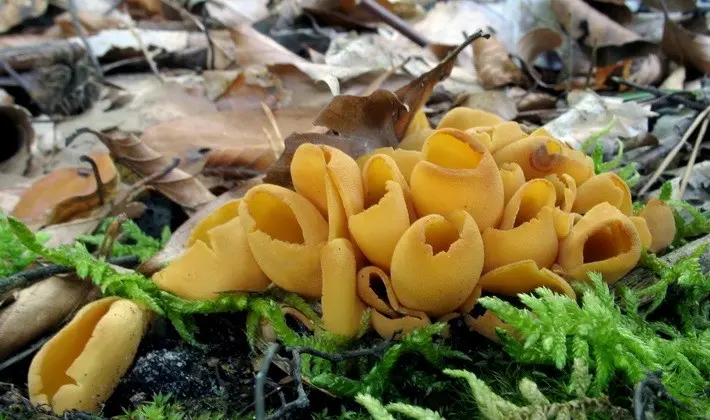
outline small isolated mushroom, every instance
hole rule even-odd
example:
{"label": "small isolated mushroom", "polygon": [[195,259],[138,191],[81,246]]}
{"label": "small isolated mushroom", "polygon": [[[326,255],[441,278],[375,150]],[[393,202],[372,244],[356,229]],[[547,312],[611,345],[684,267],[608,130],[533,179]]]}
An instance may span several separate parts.
{"label": "small isolated mushroom", "polygon": [[515,163],[504,163],[499,168],[500,173],[504,188],[504,203],[507,204],[512,196],[525,184],[525,177],[519,165]]}
{"label": "small isolated mushroom", "polygon": [[391,147],[385,147],[383,148],[378,148],[367,154],[360,156],[356,161],[362,170],[364,169],[365,165],[372,156],[378,154],[383,154],[392,158],[399,169],[406,182],[409,182],[411,177],[411,173],[415,165],[423,159],[420,151],[411,150],[407,150],[400,148],[395,149]]}
{"label": "small isolated mushroom", "polygon": [[358,273],[357,280],[358,297],[372,309],[371,318],[371,325],[380,336],[386,339],[394,339],[395,332],[407,333],[431,323],[428,317],[425,313],[402,307],[394,292],[390,279],[386,272],[377,267],[370,266],[362,268]]}
{"label": "small isolated mushroom", "polygon": [[251,188],[240,202],[239,219],[246,233],[249,245],[256,261],[268,278],[284,289],[306,297],[315,298],[320,297],[322,292],[320,257],[321,250],[328,238],[328,224],[313,204],[305,198],[297,193],[279,186],[268,184],[263,184]]}
{"label": "small isolated mushroom", "polygon": [[578,187],[594,175],[594,166],[592,158],[579,151],[572,150],[559,141],[550,137],[532,136],[521,139],[497,150],[493,155],[495,160],[498,165],[508,162],[514,162],[520,165],[527,179],[542,178],[550,174],[567,174],[573,178]]}
{"label": "small isolated mushroom", "polygon": [[128,300],[112,297],[107,297],[84,306],[67,325],[46,343],[34,357],[30,366],[28,376],[28,387],[31,403],[36,406],[49,405],[55,413],[61,414],[68,410],[76,410],[97,413],[103,404],[113,392],[120,380],[132,363],[143,335],[151,316],[148,310]]}
{"label": "small isolated mushroom", "polygon": [[572,228],[568,236],[561,241],[557,262],[563,270],[565,275],[577,280],[584,281],[588,280],[587,273],[592,271],[601,273],[606,283],[613,284],[636,266],[640,257],[642,245],[640,236],[633,222],[617,208],[605,202],[597,205],[586,213]]}
{"label": "small isolated mushroom", "polygon": [[535,218],[540,211],[545,207],[554,207],[556,200],[556,193],[554,185],[550,182],[544,179],[534,179],[527,182],[516,191],[505,206],[499,229],[508,230],[521,225],[526,222]]}
{"label": "small isolated mushroom", "polygon": [[407,203],[407,199],[404,188],[408,188],[392,159],[385,155],[375,155],[366,164],[363,177],[367,209],[350,217],[348,221],[350,233],[353,239],[363,253],[372,263],[387,270],[390,266],[393,252],[398,241],[410,225],[410,221],[415,218]]}
{"label": "small isolated mushroom", "polygon": [[497,229],[490,227],[483,230],[482,237],[485,251],[485,255],[483,272],[485,273],[503,266],[525,260],[533,260],[538,266],[548,268],[554,263],[557,256],[559,241],[555,225],[555,220],[553,208],[548,206],[543,208],[531,219],[511,229]]}
{"label": "small isolated mushroom", "polygon": [[323,248],[321,252],[321,264],[323,284],[322,299],[323,322],[325,329],[333,333],[351,338],[355,337],[360,327],[360,321],[365,307],[358,297],[357,288],[357,262],[354,248],[348,240],[340,238],[329,241]]}
{"label": "small isolated mushroom", "polygon": [[511,121],[503,122],[494,126],[491,138],[492,144],[491,152],[493,153],[498,150],[528,136],[528,135],[524,133],[517,122]]}
{"label": "small isolated mushroom", "polygon": [[152,279],[160,288],[186,299],[217,299],[220,292],[235,291],[264,291],[271,282],[258,265],[249,246],[246,234],[239,218],[239,200],[233,200],[220,207],[199,223],[192,231],[187,243],[188,249],[166,267],[153,275]]}
{"label": "small isolated mushroom", "polygon": [[431,316],[440,316],[455,310],[465,301],[472,292],[482,271],[484,255],[483,244],[476,222],[468,213],[460,210],[444,216],[436,214],[423,217],[411,225],[400,239],[394,251],[391,267],[391,279],[394,292],[403,306],[410,309],[424,312]]}
{"label": "small isolated mushroom", "polygon": [[431,214],[446,214],[455,210],[464,210],[472,215],[480,229],[497,225],[502,214],[504,203],[504,189],[500,173],[491,155],[485,147],[469,135],[458,130],[446,129],[435,132],[426,142],[422,152],[424,160],[418,163],[413,170],[410,184],[416,210],[420,216]]}
{"label": "small isolated mushroom", "polygon": [[309,200],[316,206],[323,216],[326,216],[328,207],[325,186],[326,175],[330,177],[342,202],[343,208],[348,216],[362,211],[363,205],[362,186],[360,176],[360,170],[356,162],[349,156],[337,148],[317,144],[305,143],[296,148],[290,167],[290,171],[295,190]]}
{"label": "small isolated mushroom", "polygon": [[456,107],[446,113],[441,120],[437,128],[452,128],[464,131],[471,128],[485,126],[492,126],[504,122],[504,120],[496,115],[481,110],[464,107]]}
{"label": "small isolated mushroom", "polygon": [[632,215],[632,202],[631,193],[627,183],[616,174],[611,172],[606,172],[592,177],[578,188],[572,211],[578,213],[583,214],[598,204],[603,202],[607,202],[617,208],[624,214],[628,216]]}
{"label": "small isolated mushroom", "polygon": [[652,240],[651,244],[648,248],[650,252],[659,252],[669,246],[674,240],[676,233],[676,228],[675,221],[672,209],[663,200],[651,199],[638,215],[646,220],[651,236]]}

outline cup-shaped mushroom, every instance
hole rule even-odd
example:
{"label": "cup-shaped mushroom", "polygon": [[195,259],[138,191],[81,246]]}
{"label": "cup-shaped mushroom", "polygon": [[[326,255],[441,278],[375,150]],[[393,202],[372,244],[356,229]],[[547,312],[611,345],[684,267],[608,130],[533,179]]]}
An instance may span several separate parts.
{"label": "cup-shaped mushroom", "polygon": [[502,328],[512,333],[513,333],[513,329],[507,324],[500,320],[494,313],[487,309],[482,315],[476,317],[469,315],[464,315],[464,322],[470,329],[477,332],[487,338],[496,343],[500,343],[500,339],[496,331],[497,328]]}
{"label": "cup-shaped mushroom", "polygon": [[378,267],[374,266],[367,266],[359,270],[357,276],[357,290],[359,298],[370,307],[377,311],[390,317],[396,317],[401,307],[391,285],[391,281],[387,273]]}
{"label": "cup-shaped mushroom", "polygon": [[485,131],[483,131],[478,128],[472,128],[465,131],[465,133],[482,145],[490,152],[493,147],[491,137],[489,133]]}
{"label": "cup-shaped mushroom", "polygon": [[545,207],[532,219],[512,229],[502,230],[489,227],[483,230],[482,235],[485,252],[483,273],[485,273],[503,266],[525,260],[532,260],[541,267],[550,267],[555,261],[558,251],[559,241],[556,229],[553,207]]}
{"label": "cup-shaped mushroom", "polygon": [[408,134],[403,138],[399,145],[399,149],[414,151],[421,151],[424,143],[429,136],[434,133],[435,130],[431,129],[423,129]]}
{"label": "cup-shaped mushroom", "polygon": [[588,281],[587,273],[592,271],[601,273],[605,281],[610,284],[614,283],[636,266],[640,257],[642,245],[640,236],[632,221],[617,208],[605,202],[599,204],[587,212],[572,228],[568,236],[561,241],[557,261],[566,275],[577,280]]}
{"label": "cup-shaped mushroom", "polygon": [[437,128],[454,128],[464,131],[473,127],[488,126],[494,126],[497,124],[504,122],[504,120],[496,115],[477,109],[465,107],[457,107],[452,109],[443,116]]}
{"label": "cup-shaped mushroom", "polygon": [[642,246],[642,249],[648,249],[652,244],[652,235],[650,231],[649,227],[645,219],[639,216],[631,216],[630,218],[637,230],[639,234]]}
{"label": "cup-shaped mushroom", "polygon": [[374,330],[384,339],[398,339],[403,335],[411,332],[417,329],[430,325],[431,322],[425,313],[420,313],[420,316],[407,315],[398,317],[389,317],[373,309],[371,316],[371,324]]}
{"label": "cup-shaped mushroom", "polygon": [[652,241],[648,249],[652,252],[656,253],[668,247],[674,240],[676,233],[676,228],[675,221],[672,209],[663,200],[651,199],[638,215],[646,220],[651,235]]}
{"label": "cup-shaped mushroom", "polygon": [[482,239],[475,221],[468,213],[459,210],[445,215],[431,215],[423,217],[410,226],[398,242],[392,258],[391,271],[392,288],[403,307],[424,312],[431,316],[440,316],[457,309],[474,290],[482,269],[484,256]]}
{"label": "cup-shaped mushroom", "polygon": [[383,154],[392,158],[407,183],[409,183],[411,177],[411,173],[415,165],[423,159],[420,151],[409,150],[401,149],[402,148],[394,149],[391,147],[386,147],[384,148],[378,148],[367,154],[360,156],[356,161],[362,170],[364,170],[365,165],[371,157],[377,154]]}
{"label": "cup-shaped mushroom", "polygon": [[360,321],[365,307],[358,297],[357,284],[357,263],[354,248],[348,240],[340,238],[329,241],[323,248],[321,252],[321,261],[323,288],[321,301],[323,314],[323,322],[325,329],[333,333],[351,338],[355,337],[360,327]]}
{"label": "cup-shaped mushroom", "polygon": [[607,172],[593,176],[578,188],[572,211],[576,213],[584,214],[599,203],[606,202],[617,208],[624,214],[628,216],[632,215],[632,201],[630,189],[624,180],[620,178],[617,174],[611,172]]}
{"label": "cup-shaped mushroom", "polygon": [[414,114],[405,132],[405,136],[418,131],[432,128],[427,117],[422,108],[419,108]]}
{"label": "cup-shaped mushroom", "polygon": [[379,200],[360,213],[350,217],[348,221],[351,236],[362,252],[370,262],[386,270],[390,268],[393,253],[398,241],[410,225],[410,217],[402,188],[399,183],[389,180],[385,182],[385,187]]}
{"label": "cup-shaped mushroom", "polygon": [[499,169],[504,189],[504,203],[507,204],[512,197],[525,183],[525,177],[519,165],[515,163],[503,163]]}
{"label": "cup-shaped mushroom", "polygon": [[497,150],[493,155],[495,160],[498,165],[508,162],[514,162],[520,165],[527,180],[543,177],[550,174],[567,174],[573,178],[577,186],[579,186],[594,175],[594,165],[592,159],[581,152],[570,149],[557,140],[549,137],[531,136],[523,138]]}
{"label": "cup-shaped mushroom", "polygon": [[573,299],[577,299],[574,291],[567,281],[558,275],[546,268],[540,268],[536,262],[532,260],[523,260],[497,268],[483,275],[479,281],[479,285],[484,292],[509,296],[516,296],[521,293],[528,293],[533,291],[539,287],[546,287],[554,291],[568,296]]}
{"label": "cup-shaped mushroom", "polygon": [[60,414],[68,410],[75,410],[96,413],[112,393],[132,363],[150,318],[150,312],[129,300],[112,297],[107,297],[91,303],[83,307],[72,320],[47,342],[33,358],[28,374],[28,388],[31,402],[35,405],[49,405],[55,413]]}
{"label": "cup-shaped mushroom", "polygon": [[527,182],[516,191],[505,206],[499,229],[504,230],[509,230],[535,218],[540,211],[546,207],[554,207],[556,199],[556,193],[554,185],[545,179],[534,179]]}
{"label": "cup-shaped mushroom", "polygon": [[269,286],[270,281],[260,268],[253,256],[244,230],[238,217],[239,200],[233,200],[214,211],[211,215],[201,221],[193,230],[188,240],[188,249],[166,267],[153,275],[152,279],[160,288],[186,299],[217,299],[220,292],[237,291],[263,291]]}
{"label": "cup-shaped mushroom", "polygon": [[336,148],[325,145],[318,145],[305,142],[296,149],[290,166],[290,170],[294,187],[297,192],[312,202],[325,217],[328,207],[325,186],[325,175],[330,175],[341,199],[345,211],[348,216],[360,212],[363,207],[363,197],[360,170],[356,162],[348,155]]}
{"label": "cup-shaped mushroom", "polygon": [[491,155],[484,146],[461,131],[455,130],[439,130],[426,141],[422,154],[424,160],[416,165],[413,171],[410,184],[417,214],[421,216],[431,214],[446,214],[455,210],[464,210],[473,216],[480,229],[492,226],[497,226],[502,214],[504,203],[504,188],[500,173]]}
{"label": "cup-shaped mushroom", "polygon": [[571,212],[577,195],[577,188],[576,183],[572,177],[566,174],[559,175],[555,174],[552,174],[545,177],[545,179],[551,182],[555,188],[556,192],[556,199],[555,206],[566,212]]}
{"label": "cup-shaped mushroom", "polygon": [[524,133],[517,122],[511,121],[506,121],[494,126],[491,138],[492,142],[492,147],[491,149],[492,153],[528,136],[528,135]]}
{"label": "cup-shaped mushroom", "polygon": [[321,296],[322,288],[320,258],[321,250],[328,237],[328,224],[311,202],[297,193],[277,185],[263,184],[251,188],[241,200],[239,212],[239,219],[245,231],[250,248],[259,266],[269,279],[284,289],[306,297],[316,298]]}

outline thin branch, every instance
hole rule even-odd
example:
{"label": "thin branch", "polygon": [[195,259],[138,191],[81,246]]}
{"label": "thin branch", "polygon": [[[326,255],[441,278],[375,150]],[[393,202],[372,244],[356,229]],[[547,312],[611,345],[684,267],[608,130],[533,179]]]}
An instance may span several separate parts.
{"label": "thin branch", "polygon": [[[668,394],[666,387],[661,382],[662,371],[650,372],[647,377],[635,386],[633,403],[634,417],[635,420],[641,420],[652,419],[654,410],[655,401],[659,399],[665,399],[669,401],[677,407],[682,408],[685,406]],[[648,418],[647,414],[652,414]]]}
{"label": "thin branch", "polygon": [[255,400],[256,420],[264,420],[266,417],[264,390],[265,385],[268,374],[269,368],[280,347],[279,343],[270,343],[263,360],[259,371],[256,376],[254,396]]}
{"label": "thin branch", "polygon": [[92,158],[87,155],[82,155],[79,160],[82,162],[89,163],[92,169],[95,179],[97,192],[99,200],[100,206],[104,206],[106,194],[103,182],[100,176],[100,172],[96,163]]}
{"label": "thin branch", "polygon": [[327,353],[307,347],[291,347],[288,349],[292,351],[296,350],[300,353],[304,354],[308,354],[334,362],[340,362],[348,359],[369,356],[381,356],[391,347],[396,343],[392,340],[385,340],[372,347],[338,353]]}
{"label": "thin branch", "polygon": [[[161,170],[152,174],[141,179],[131,186],[131,188],[126,196],[127,200],[124,201],[132,201],[132,199],[141,189],[147,185],[155,182],[163,178],[169,173],[180,165],[181,161],[179,158],[174,158],[171,163]],[[121,203],[117,203],[117,205]]]}
{"label": "thin branch", "polygon": [[426,47],[428,44],[428,40],[418,33],[405,21],[384,7],[375,0],[360,0],[358,3],[365,9],[374,15],[382,21],[386,23],[410,40],[421,47]]}
{"label": "thin branch", "polygon": [[684,195],[685,190],[688,184],[693,171],[699,150],[704,138],[707,131],[710,118],[706,117],[702,124],[697,137],[690,157],[685,169],[683,177],[677,195],[676,199],[682,200]]}
{"label": "thin branch", "polygon": [[113,251],[113,245],[116,239],[121,232],[121,228],[123,224],[127,219],[126,215],[122,213],[117,216],[111,223],[106,230],[103,240],[98,250],[97,256],[104,258],[111,255]]}
{"label": "thin branch", "polygon": [[52,338],[52,335],[42,338],[26,349],[19,353],[7,359],[0,364],[0,372],[7,368],[24,359],[28,356],[36,351]]}
{"label": "thin branch", "polygon": [[149,52],[140,34],[135,25],[135,23],[128,12],[126,12],[125,15],[126,16],[125,20],[127,28],[131,33],[136,40],[152,72],[154,73],[161,83],[165,83],[166,81],[165,77],[159,72],[157,65],[153,58]]}
{"label": "thin branch", "polygon": [[273,420],[283,418],[289,413],[296,410],[302,410],[308,407],[310,403],[304,388],[301,370],[301,353],[297,350],[292,349],[291,377],[292,377],[296,386],[297,394],[297,398],[293,401],[281,406],[275,413],[268,417],[268,420]]}
{"label": "thin branch", "polygon": [[81,25],[80,19],[77,10],[75,0],[68,0],[68,4],[70,13],[72,18],[72,22],[78,35],[82,41],[92,62],[97,71],[99,75],[100,79],[103,79],[103,71],[101,67],[100,63],[89,43],[83,28]]}
{"label": "thin branch", "polygon": [[[208,63],[211,63],[212,67],[214,67],[215,45],[207,29],[203,23],[196,17],[186,9],[179,4],[172,0],[159,0],[164,4],[168,6],[179,13],[182,18],[190,21],[201,31],[205,34],[208,43],[209,53]],[[220,51],[224,53],[224,52],[220,47]]]}
{"label": "thin branch", "polygon": [[[0,279],[0,295],[15,288],[21,287],[28,283],[61,274],[65,274],[75,272],[74,268],[54,264],[50,264],[44,266],[19,272],[5,278]],[[107,260],[109,263],[115,265],[127,268],[131,268],[137,266],[140,262],[138,256],[124,256]]]}
{"label": "thin branch", "polygon": [[616,76],[612,76],[611,80],[619,84],[634,88],[635,89],[649,93],[659,98],[665,97],[665,98],[678,104],[683,105],[689,108],[702,111],[707,107],[704,104],[694,101],[682,96],[684,92],[677,92],[669,94],[651,86],[637,84],[633,82],[626,80]]}

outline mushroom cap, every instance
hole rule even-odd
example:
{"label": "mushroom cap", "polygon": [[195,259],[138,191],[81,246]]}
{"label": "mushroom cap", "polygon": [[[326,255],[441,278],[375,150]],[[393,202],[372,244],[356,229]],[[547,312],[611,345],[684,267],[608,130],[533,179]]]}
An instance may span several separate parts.
{"label": "mushroom cap", "polygon": [[597,205],[586,213],[572,228],[568,236],[561,241],[557,260],[566,275],[577,280],[588,281],[587,273],[593,271],[601,273],[606,282],[612,284],[618,280],[636,266],[640,257],[642,245],[640,236],[633,222],[617,208],[605,202]]}
{"label": "mushroom cap", "polygon": [[86,305],[55,335],[47,342],[33,358],[28,374],[28,389],[32,405],[49,405],[55,413],[61,414],[68,410],[76,410],[97,413],[112,393],[132,363],[150,318],[150,312],[129,300],[112,297],[107,297]]}
{"label": "mushroom cap", "polygon": [[482,236],[485,253],[483,273],[485,273],[503,266],[525,260],[532,260],[541,267],[549,267],[554,263],[557,256],[559,241],[555,225],[555,219],[552,207],[544,207],[534,218],[514,228],[506,230],[490,228],[483,229]]}
{"label": "mushroom cap", "polygon": [[422,160],[422,156],[420,150],[407,150],[400,148],[395,149],[391,147],[376,148],[371,153],[365,154],[357,158],[356,160],[361,170],[364,170],[365,165],[373,155],[380,154],[386,155],[392,158],[407,183],[410,181],[412,171],[415,165]]}
{"label": "mushroom cap", "polygon": [[499,168],[500,173],[504,188],[504,203],[507,204],[512,196],[525,184],[525,177],[520,166],[516,163],[504,163]]}
{"label": "mushroom cap", "polygon": [[312,203],[297,193],[279,186],[268,184],[261,184],[250,189],[240,203],[239,218],[246,233],[249,245],[256,261],[268,278],[284,289],[307,297],[320,297],[322,291],[320,257],[321,249],[328,239],[329,229],[326,221]]}
{"label": "mushroom cap", "polygon": [[507,121],[495,125],[491,136],[492,144],[491,152],[493,153],[498,150],[528,136],[527,134],[523,132],[518,123],[513,121]]}
{"label": "mushroom cap", "polygon": [[576,294],[568,282],[558,275],[551,271],[545,268],[541,268],[532,260],[523,260],[497,268],[483,275],[479,280],[479,285],[483,291],[496,294],[500,294],[508,296],[516,296],[521,293],[529,293],[540,287],[546,287],[558,293],[564,294],[573,299],[576,299]]}
{"label": "mushroom cap", "polygon": [[504,122],[504,120],[496,115],[477,109],[465,107],[456,107],[446,113],[441,120],[437,128],[454,128],[464,131],[471,128],[483,126],[494,126],[497,124]]}
{"label": "mushroom cap", "polygon": [[627,183],[616,174],[612,172],[607,172],[593,176],[577,189],[577,193],[572,210],[574,212],[584,214],[599,203],[606,202],[617,208],[625,215],[631,216],[632,212],[632,202],[631,193]]}
{"label": "mushroom cap", "polygon": [[650,252],[658,252],[669,246],[674,240],[676,233],[676,228],[674,215],[671,207],[662,200],[652,199],[646,205],[638,215],[646,220],[652,239],[652,243],[648,248]]}
{"label": "mushroom cap", "polygon": [[556,175],[558,174],[550,174],[545,177],[545,179],[551,182],[555,188],[556,192],[556,199],[555,206],[566,212],[572,212],[573,207],[577,194],[577,188],[576,183],[572,177],[566,174]]}
{"label": "mushroom cap", "polygon": [[554,185],[545,179],[534,179],[527,182],[516,191],[505,206],[499,228],[502,230],[508,230],[518,226],[536,217],[541,210],[546,207],[553,207],[556,200],[556,193]]}
{"label": "mushroom cap", "polygon": [[414,204],[418,215],[445,214],[455,210],[464,210],[471,214],[481,229],[499,224],[504,204],[504,189],[500,173],[492,157],[485,147],[467,134],[457,130],[438,130],[426,142],[422,152],[424,160],[418,163],[412,172],[411,187]]}
{"label": "mushroom cap", "polygon": [[453,311],[461,305],[473,291],[483,267],[483,243],[475,221],[469,214],[463,211],[456,211],[445,216],[439,215],[429,215],[418,220],[407,229],[398,242],[393,254],[391,268],[391,279],[394,292],[404,307],[424,312],[432,316],[439,316]]}
{"label": "mushroom cap", "polygon": [[321,251],[321,263],[323,287],[321,300],[323,315],[323,323],[326,330],[350,338],[355,337],[359,330],[364,307],[358,296],[357,287],[357,263],[354,248],[347,239],[338,238],[328,242]]}

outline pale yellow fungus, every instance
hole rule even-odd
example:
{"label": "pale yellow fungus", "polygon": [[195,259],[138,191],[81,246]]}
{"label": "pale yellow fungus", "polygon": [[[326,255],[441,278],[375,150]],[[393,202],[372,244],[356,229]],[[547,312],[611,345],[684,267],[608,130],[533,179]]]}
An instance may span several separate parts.
{"label": "pale yellow fungus", "polygon": [[483,126],[494,126],[497,124],[504,122],[504,120],[496,115],[481,110],[465,107],[456,107],[446,113],[441,120],[437,128],[454,128],[464,131],[471,128]]}
{"label": "pale yellow fungus", "polygon": [[357,286],[357,263],[354,248],[348,240],[340,238],[329,241],[323,248],[321,252],[321,261],[323,288],[322,297],[323,325],[327,331],[351,338],[355,337],[360,327],[360,321],[365,307],[358,297]]}
{"label": "pale yellow fungus", "polygon": [[624,180],[614,173],[610,172],[606,172],[592,177],[577,189],[577,193],[572,210],[574,212],[583,214],[598,204],[604,202],[608,203],[619,209],[625,215],[630,216],[632,212],[632,202],[630,189]]}
{"label": "pale yellow fungus", "polygon": [[669,246],[674,240],[676,233],[676,228],[675,221],[672,209],[663,200],[651,199],[638,215],[646,220],[651,235],[652,241],[651,245],[648,247],[649,251],[655,253],[663,250]]}

